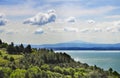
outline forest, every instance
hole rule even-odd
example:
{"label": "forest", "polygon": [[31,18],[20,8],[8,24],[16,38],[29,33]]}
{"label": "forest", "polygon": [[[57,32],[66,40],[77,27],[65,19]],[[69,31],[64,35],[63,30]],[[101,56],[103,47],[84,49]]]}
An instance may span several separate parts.
{"label": "forest", "polygon": [[36,49],[37,48],[32,48],[30,44],[29,44],[26,46],[25,46],[22,44],[18,45],[14,45],[14,44],[12,41],[11,44],[9,44],[6,43],[1,40],[0,41],[0,78],[120,78],[120,74],[116,71],[111,68],[110,68],[107,70],[105,70],[101,68],[96,66],[97,65],[91,66],[89,66],[89,65],[85,63],[81,63],[80,61],[75,61],[71,56],[66,53],[61,52],[57,53],[55,52],[51,49],[42,48]]}

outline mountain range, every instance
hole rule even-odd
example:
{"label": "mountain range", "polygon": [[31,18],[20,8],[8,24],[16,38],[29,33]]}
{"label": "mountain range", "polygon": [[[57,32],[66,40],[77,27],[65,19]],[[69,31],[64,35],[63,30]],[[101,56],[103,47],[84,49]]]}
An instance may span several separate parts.
{"label": "mountain range", "polygon": [[114,44],[102,44],[94,43],[86,42],[78,40],[74,40],[76,41],[71,41],[62,43],[50,44],[36,45],[31,45],[33,49],[34,48],[45,48],[57,50],[120,50],[120,43]]}

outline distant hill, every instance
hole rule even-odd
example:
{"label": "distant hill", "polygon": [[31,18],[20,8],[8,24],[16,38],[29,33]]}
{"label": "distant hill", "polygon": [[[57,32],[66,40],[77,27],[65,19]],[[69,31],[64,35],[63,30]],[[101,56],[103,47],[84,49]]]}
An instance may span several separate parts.
{"label": "distant hill", "polygon": [[62,43],[50,44],[36,45],[30,45],[34,48],[51,48],[55,50],[120,50],[120,43],[114,44],[100,44],[87,42],[76,40],[74,41],[66,42]]}

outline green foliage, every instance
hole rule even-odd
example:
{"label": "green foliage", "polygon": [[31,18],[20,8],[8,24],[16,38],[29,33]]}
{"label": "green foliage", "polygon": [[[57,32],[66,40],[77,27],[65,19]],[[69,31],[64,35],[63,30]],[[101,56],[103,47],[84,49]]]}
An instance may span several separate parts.
{"label": "green foliage", "polygon": [[8,60],[8,56],[6,56],[2,57],[6,60]]}
{"label": "green foliage", "polygon": [[0,69],[0,78],[9,78],[10,75],[12,71],[12,69],[8,67],[4,67]]}
{"label": "green foliage", "polygon": [[17,69],[15,70],[11,73],[10,78],[25,78],[25,76],[26,70],[22,69]]}
{"label": "green foliage", "polygon": [[10,61],[13,62],[14,60],[14,58],[12,57],[10,57]]}
{"label": "green foliage", "polygon": [[41,69],[46,71],[49,70],[50,70],[50,69],[49,65],[45,64],[41,66]]}
{"label": "green foliage", "polygon": [[39,77],[37,76],[41,74],[41,69],[39,68],[40,67],[34,66],[30,68],[29,67],[25,75],[25,78],[34,78]]}
{"label": "green foliage", "polygon": [[56,66],[53,68],[54,72],[57,72],[62,74],[63,72],[62,68],[58,66]]}
{"label": "green foliage", "polygon": [[7,48],[8,44],[3,42],[2,41],[0,38],[0,48]]}

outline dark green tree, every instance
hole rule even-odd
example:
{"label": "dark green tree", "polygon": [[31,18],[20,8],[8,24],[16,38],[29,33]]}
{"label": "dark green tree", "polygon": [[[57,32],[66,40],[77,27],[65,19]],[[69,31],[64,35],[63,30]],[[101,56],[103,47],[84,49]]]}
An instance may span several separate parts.
{"label": "dark green tree", "polygon": [[12,57],[10,57],[10,61],[13,62],[14,60],[14,58]]}
{"label": "dark green tree", "polygon": [[19,47],[19,51],[22,52],[24,52],[24,47],[22,43]]}
{"label": "dark green tree", "polygon": [[20,54],[20,50],[19,46],[15,46],[15,48],[16,54]]}
{"label": "dark green tree", "polygon": [[113,71],[113,69],[111,68],[109,68],[109,72],[112,73]]}
{"label": "dark green tree", "polygon": [[31,53],[32,51],[31,45],[27,45],[27,47],[26,47],[24,52],[27,53]]}
{"label": "dark green tree", "polygon": [[2,44],[2,40],[0,38],[0,46]]}
{"label": "dark green tree", "polygon": [[14,47],[14,43],[12,42],[9,46],[8,44],[7,50],[9,54],[15,54],[16,52],[16,51]]}

